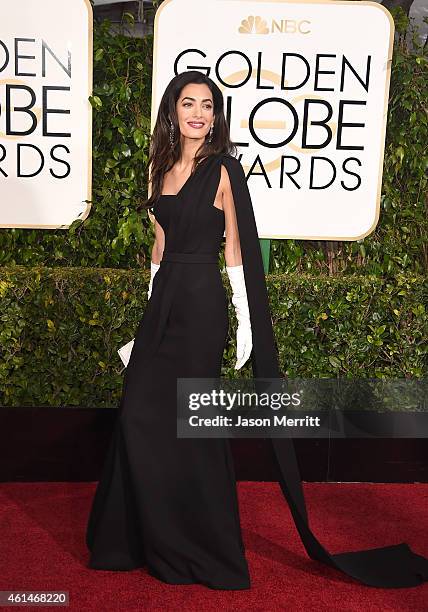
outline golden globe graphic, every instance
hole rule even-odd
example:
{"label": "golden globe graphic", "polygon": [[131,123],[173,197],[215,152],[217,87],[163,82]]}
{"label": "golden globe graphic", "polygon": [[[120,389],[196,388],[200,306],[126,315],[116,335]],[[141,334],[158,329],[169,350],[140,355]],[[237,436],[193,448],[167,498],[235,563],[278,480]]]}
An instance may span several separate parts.
{"label": "golden globe graphic", "polygon": [[378,221],[379,213],[394,25],[390,13],[382,6],[373,2],[334,1],[294,2],[283,1],[253,2],[245,0],[204,0],[204,11],[209,16],[208,25],[197,25],[186,17],[199,3],[192,0],[165,0],[157,11],[155,20],[152,101],[152,127],[155,119],[162,92],[173,75],[188,70],[199,70],[214,80],[222,90],[232,139],[238,146],[239,157],[247,176],[260,238],[283,238],[331,240],[358,240],[372,233]]}

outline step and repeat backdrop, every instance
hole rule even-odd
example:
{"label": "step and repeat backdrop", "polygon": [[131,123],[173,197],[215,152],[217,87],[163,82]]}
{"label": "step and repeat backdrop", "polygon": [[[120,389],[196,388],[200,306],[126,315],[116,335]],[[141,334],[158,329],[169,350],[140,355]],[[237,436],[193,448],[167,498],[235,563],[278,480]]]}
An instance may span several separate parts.
{"label": "step and repeat backdrop", "polygon": [[[247,174],[260,237],[338,240],[357,240],[371,233],[378,223],[394,26],[390,12],[375,2],[208,0],[203,1],[203,19],[190,18],[201,14],[201,0],[165,0],[156,13],[154,31],[152,106],[152,130],[163,91],[174,74],[197,69],[212,78],[223,91],[232,140],[237,144],[241,162]],[[91,107],[88,98],[92,90],[92,12],[89,0],[45,0],[42,4],[27,0],[16,0],[0,8],[0,227],[67,228],[77,218],[84,219],[90,214],[91,186]]]}
{"label": "step and repeat backdrop", "polygon": [[85,219],[90,211],[92,163],[92,118],[89,97],[92,91],[92,9],[89,0],[45,0],[38,2],[31,0],[16,0],[0,4],[0,228],[67,228],[76,218]]}

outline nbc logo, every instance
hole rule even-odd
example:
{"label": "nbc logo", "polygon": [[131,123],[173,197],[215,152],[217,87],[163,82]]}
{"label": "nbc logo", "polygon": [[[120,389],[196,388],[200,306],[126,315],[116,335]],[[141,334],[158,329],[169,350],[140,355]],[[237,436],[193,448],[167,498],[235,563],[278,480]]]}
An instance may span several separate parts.
{"label": "nbc logo", "polygon": [[259,16],[253,17],[255,16],[248,16],[247,18],[242,20],[239,28],[239,32],[245,34],[249,34],[254,32],[258,34],[268,34],[269,32],[266,21]]}

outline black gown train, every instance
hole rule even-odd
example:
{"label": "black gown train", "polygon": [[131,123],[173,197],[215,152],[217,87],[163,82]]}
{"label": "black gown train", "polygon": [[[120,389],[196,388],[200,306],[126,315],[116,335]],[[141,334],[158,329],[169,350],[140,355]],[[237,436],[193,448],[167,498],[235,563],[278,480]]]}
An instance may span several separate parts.
{"label": "black gown train", "polygon": [[[220,377],[222,357],[228,330],[227,298],[218,264],[218,257],[225,227],[223,211],[213,205],[223,164],[228,171],[235,205],[253,337],[252,368],[254,377],[277,378],[280,373],[256,224],[246,178],[240,162],[231,155],[212,155],[199,164],[177,195],[164,195],[156,202],[153,213],[165,231],[165,247],[160,267],[154,279],[152,294],[139,325],[125,376],[117,420],[100,481],[96,490],[87,524],[86,543],[90,552],[89,567],[94,569],[127,570],[145,566],[149,574],[171,584],[200,583],[215,589],[245,589],[251,586],[240,526],[234,467],[228,439],[177,438],[176,377]],[[293,440],[289,438],[271,438],[277,463],[279,482],[308,555],[370,586],[389,588],[415,586],[428,580],[428,559],[413,553],[406,543],[369,550],[330,554],[310,530]]]}

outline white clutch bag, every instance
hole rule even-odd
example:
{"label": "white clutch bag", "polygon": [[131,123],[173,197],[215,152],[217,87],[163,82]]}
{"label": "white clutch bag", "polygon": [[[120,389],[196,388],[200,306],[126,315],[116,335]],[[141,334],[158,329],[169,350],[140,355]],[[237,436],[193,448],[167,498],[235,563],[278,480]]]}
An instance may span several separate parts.
{"label": "white clutch bag", "polygon": [[125,368],[128,364],[132,350],[134,343],[134,339],[132,339],[132,340],[123,346],[117,351],[122,361],[125,366]]}

